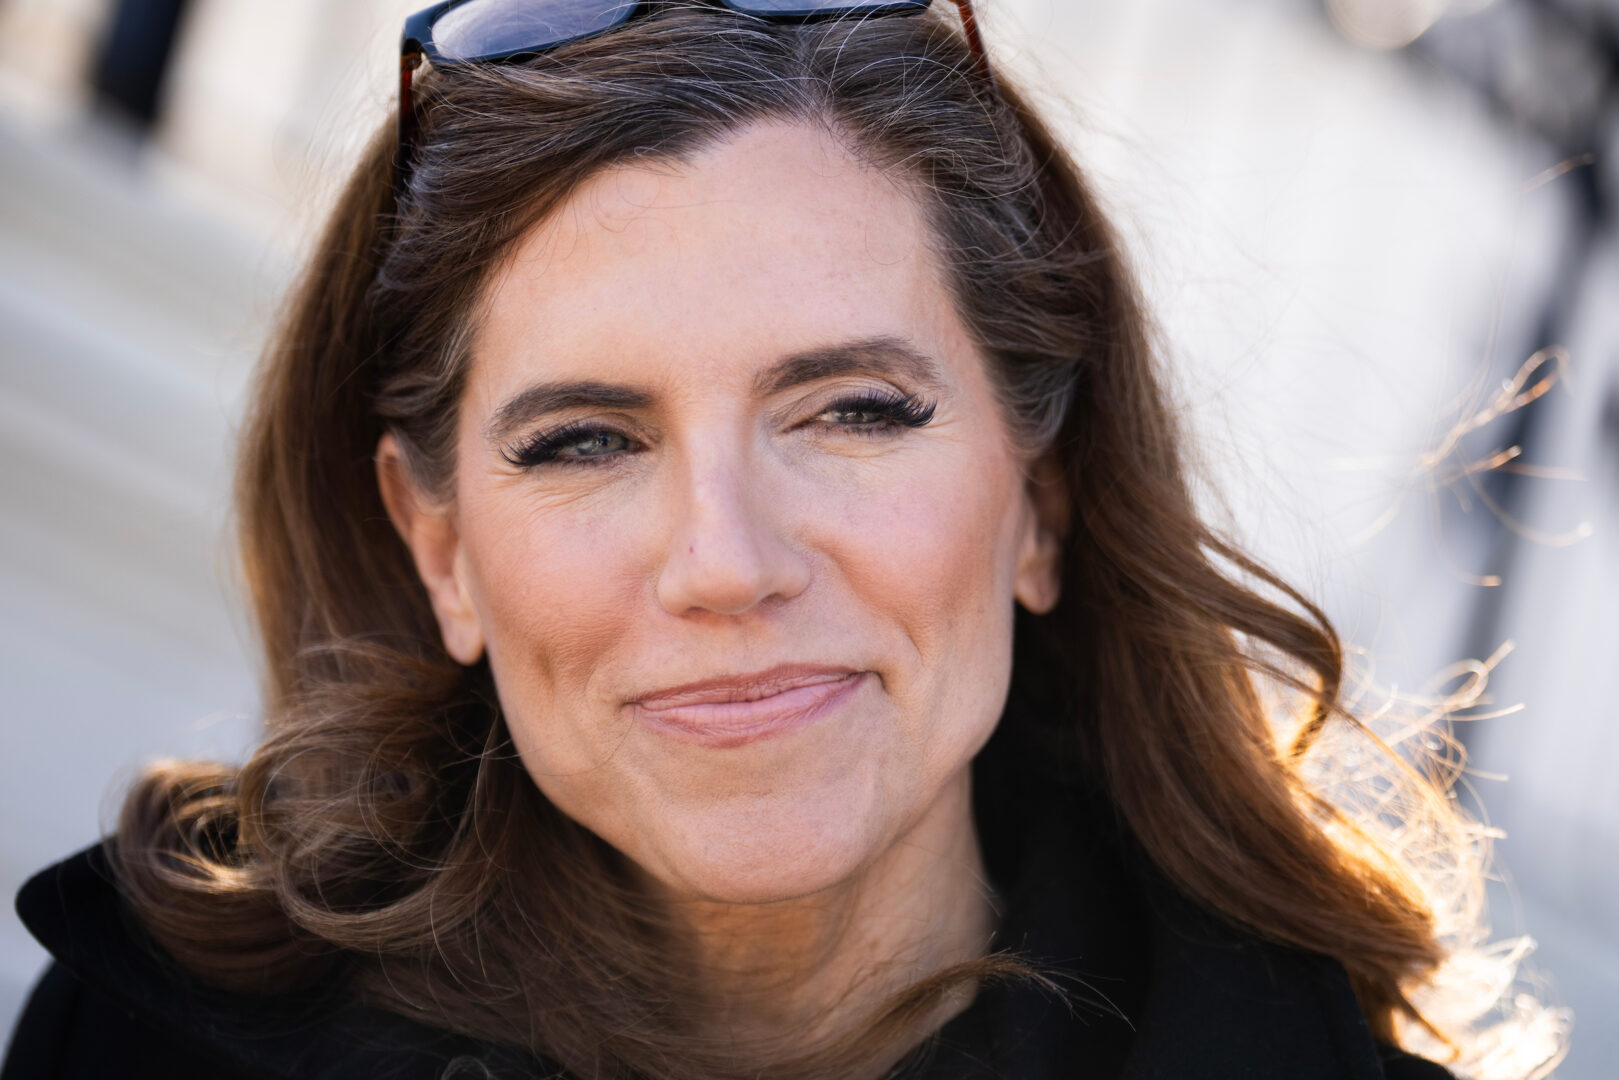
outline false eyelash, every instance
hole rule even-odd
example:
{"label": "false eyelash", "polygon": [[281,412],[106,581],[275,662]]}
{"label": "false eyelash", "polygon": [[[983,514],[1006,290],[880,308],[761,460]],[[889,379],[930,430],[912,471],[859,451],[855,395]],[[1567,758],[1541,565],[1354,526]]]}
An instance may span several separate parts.
{"label": "false eyelash", "polygon": [[[621,432],[592,422],[573,422],[552,430],[539,432],[514,447],[503,451],[503,456],[511,465],[521,468],[530,468],[556,461],[560,450],[594,434],[618,435],[628,440]],[[570,459],[570,464],[590,466],[604,464],[612,460],[617,455],[605,455],[599,458],[585,457]]]}
{"label": "false eyelash", "polygon": [[[937,403],[925,403],[915,395],[899,397],[873,392],[869,392],[836,400],[823,412],[868,412],[877,415],[889,424],[918,429],[932,421],[937,408]],[[872,434],[883,429],[874,425],[837,425]]]}
{"label": "false eyelash", "polygon": [[[822,412],[868,412],[877,416],[885,423],[870,425],[832,425],[864,435],[875,435],[894,427],[919,428],[932,421],[938,404],[924,402],[915,395],[898,396],[867,392],[839,399]],[[531,468],[557,461],[560,450],[594,434],[616,435],[628,439],[618,431],[592,422],[585,421],[567,424],[557,429],[541,432],[502,452],[506,461],[516,468]],[[569,459],[571,465],[595,466],[609,463],[621,455],[613,454],[599,457],[584,457]]]}

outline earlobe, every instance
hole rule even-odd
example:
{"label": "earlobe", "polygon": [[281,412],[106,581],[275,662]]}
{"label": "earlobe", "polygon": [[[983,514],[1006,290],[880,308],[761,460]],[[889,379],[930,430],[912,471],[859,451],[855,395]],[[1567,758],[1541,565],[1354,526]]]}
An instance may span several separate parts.
{"label": "earlobe", "polygon": [[1020,558],[1014,592],[1016,600],[1033,614],[1044,615],[1054,609],[1060,597],[1060,543],[1056,535],[1039,526],[1033,526],[1026,540],[1024,552]]}
{"label": "earlobe", "polygon": [[405,461],[402,447],[391,432],[380,438],[376,454],[376,473],[380,494],[394,528],[409,549],[419,577],[428,594],[446,651],[459,663],[470,666],[481,660],[486,642],[468,584],[470,576],[456,523],[448,508],[432,502],[418,489]]}
{"label": "earlobe", "polygon": [[452,658],[464,666],[476,665],[482,658],[485,648],[485,640],[477,613],[465,584],[466,573],[458,554],[454,582],[455,596],[449,604],[433,601],[445,649]]}
{"label": "earlobe", "polygon": [[1014,593],[1016,600],[1034,615],[1047,614],[1057,606],[1061,590],[1061,555],[1070,517],[1066,484],[1059,464],[1053,459],[1042,459],[1031,469],[1025,485],[1024,528],[1019,554]]}

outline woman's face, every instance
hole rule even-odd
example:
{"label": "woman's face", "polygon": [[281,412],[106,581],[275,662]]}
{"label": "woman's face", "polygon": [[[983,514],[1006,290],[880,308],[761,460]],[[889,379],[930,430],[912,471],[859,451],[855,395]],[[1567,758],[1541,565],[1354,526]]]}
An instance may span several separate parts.
{"label": "woman's face", "polygon": [[804,896],[853,877],[919,823],[992,733],[1007,694],[1014,601],[1042,611],[1054,603],[1054,542],[1041,525],[979,352],[958,316],[914,197],[812,126],[756,125],[685,162],[618,168],[599,175],[527,236],[489,287],[460,416],[454,505],[436,508],[411,495],[388,439],[379,460],[392,515],[414,550],[452,656],[468,664],[487,651],[507,723],[529,774],[555,804],[682,896],[746,903]]}

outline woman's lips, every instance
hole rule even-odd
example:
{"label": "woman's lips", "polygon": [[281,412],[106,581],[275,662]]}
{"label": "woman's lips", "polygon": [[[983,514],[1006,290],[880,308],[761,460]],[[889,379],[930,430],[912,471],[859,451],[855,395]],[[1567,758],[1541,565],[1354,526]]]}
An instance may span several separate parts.
{"label": "woman's lips", "polygon": [[661,691],[632,703],[632,709],[643,723],[671,737],[716,748],[734,747],[801,728],[820,718],[852,695],[864,680],[864,673],[848,669],[792,665],[750,675],[707,680]]}

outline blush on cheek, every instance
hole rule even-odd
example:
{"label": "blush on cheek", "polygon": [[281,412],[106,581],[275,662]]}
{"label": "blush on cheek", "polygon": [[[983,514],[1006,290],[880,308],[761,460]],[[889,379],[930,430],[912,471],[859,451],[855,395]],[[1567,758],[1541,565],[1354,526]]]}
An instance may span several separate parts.
{"label": "blush on cheek", "polygon": [[855,539],[867,554],[865,561],[882,566],[896,595],[913,595],[927,603],[957,606],[970,598],[986,604],[1001,585],[1009,595],[1019,507],[1006,493],[1010,485],[1006,470],[983,466],[975,469],[936,469],[911,477],[879,503],[873,505]]}
{"label": "blush on cheek", "polygon": [[[871,499],[823,541],[855,596],[856,607],[879,611],[906,639],[898,647],[914,660],[907,665],[911,678],[891,688],[904,699],[903,710],[925,723],[974,729],[998,717],[1009,677],[1013,590],[1021,509],[1016,468],[986,454],[979,462],[951,454],[926,471],[915,470],[881,498]],[[929,733],[930,746],[946,753],[957,738],[987,738],[987,732],[940,730]]]}
{"label": "blush on cheek", "polygon": [[491,514],[486,527],[463,538],[473,547],[474,595],[504,713],[520,745],[529,744],[525,757],[542,756],[557,772],[590,767],[607,754],[615,732],[599,730],[617,714],[600,709],[592,676],[630,640],[645,586],[631,556],[615,540],[634,533],[618,523],[591,523],[575,513],[559,512],[548,514]]}

